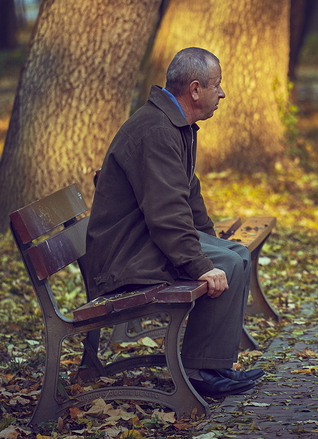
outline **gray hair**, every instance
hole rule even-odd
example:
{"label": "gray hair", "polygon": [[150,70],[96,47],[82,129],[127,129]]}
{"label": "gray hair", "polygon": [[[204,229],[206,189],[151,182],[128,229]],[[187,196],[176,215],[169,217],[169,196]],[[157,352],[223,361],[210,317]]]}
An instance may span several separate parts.
{"label": "gray hair", "polygon": [[192,47],[181,50],[177,53],[168,67],[166,75],[166,88],[176,96],[182,95],[185,90],[186,86],[190,84],[193,80],[198,80],[204,88],[208,87],[210,76],[210,69],[207,60],[211,59],[218,63],[219,63],[219,59],[212,53],[204,49],[196,47]]}

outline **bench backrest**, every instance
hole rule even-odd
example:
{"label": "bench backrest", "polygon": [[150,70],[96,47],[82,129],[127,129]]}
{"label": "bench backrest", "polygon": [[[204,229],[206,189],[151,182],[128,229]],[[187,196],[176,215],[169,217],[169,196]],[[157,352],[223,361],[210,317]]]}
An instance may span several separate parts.
{"label": "bench backrest", "polygon": [[[19,249],[31,280],[38,296],[43,286],[51,294],[48,284],[42,281],[73,262],[78,261],[85,281],[84,265],[85,261],[85,249],[86,231],[89,217],[76,218],[87,211],[87,206],[76,184],[74,184],[34,202],[10,214],[10,226],[17,245]],[[52,295],[51,300],[55,301]]]}

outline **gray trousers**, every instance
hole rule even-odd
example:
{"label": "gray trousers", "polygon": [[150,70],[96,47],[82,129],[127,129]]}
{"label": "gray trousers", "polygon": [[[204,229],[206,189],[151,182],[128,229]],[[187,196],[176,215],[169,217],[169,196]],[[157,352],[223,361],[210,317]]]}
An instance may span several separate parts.
{"label": "gray trousers", "polygon": [[225,291],[217,298],[211,298],[205,295],[196,300],[195,306],[190,313],[182,347],[182,360],[184,367],[195,369],[207,369],[230,368],[237,360],[238,353],[244,319],[244,315],[248,297],[251,271],[250,252],[240,244],[215,237],[199,231],[202,250],[213,262],[215,267],[225,271],[230,289]]}

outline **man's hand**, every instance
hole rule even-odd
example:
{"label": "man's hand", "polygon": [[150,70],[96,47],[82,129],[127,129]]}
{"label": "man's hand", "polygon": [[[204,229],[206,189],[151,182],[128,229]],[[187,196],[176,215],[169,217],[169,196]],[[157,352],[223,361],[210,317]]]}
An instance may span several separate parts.
{"label": "man's hand", "polygon": [[224,271],[217,268],[215,268],[211,270],[202,275],[198,280],[208,281],[208,291],[207,293],[209,297],[214,298],[219,297],[223,292],[229,288],[225,272]]}

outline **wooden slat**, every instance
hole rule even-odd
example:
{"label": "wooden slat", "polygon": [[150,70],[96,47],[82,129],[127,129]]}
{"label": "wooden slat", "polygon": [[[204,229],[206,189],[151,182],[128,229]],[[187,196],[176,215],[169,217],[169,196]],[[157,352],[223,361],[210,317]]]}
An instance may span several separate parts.
{"label": "wooden slat", "polygon": [[251,253],[269,234],[270,234],[276,223],[276,217],[251,217],[243,223],[239,229],[228,240],[238,242],[248,248]]}
{"label": "wooden slat", "polygon": [[105,295],[95,299],[73,311],[74,320],[78,322],[103,316],[113,312],[119,312],[123,310],[145,305],[152,302],[165,303],[175,303],[192,302],[207,292],[207,283],[198,281],[177,281],[170,285],[164,284],[160,284],[156,286],[146,287],[135,292],[123,293],[118,296]]}
{"label": "wooden slat", "polygon": [[138,290],[137,292],[130,292],[121,294],[119,298],[114,298],[113,304],[114,308],[114,311],[118,312],[122,310],[149,303],[156,300],[158,292],[163,289],[167,287],[167,283],[165,283],[154,286],[146,287]]}
{"label": "wooden slat", "polygon": [[187,302],[191,302],[195,300],[207,292],[207,282],[203,281],[177,281],[172,284],[166,288],[158,292],[157,297],[158,302],[174,303]]}
{"label": "wooden slat", "polygon": [[73,311],[74,321],[80,321],[100,317],[108,314],[113,311],[118,312],[138,306],[144,305],[156,300],[157,294],[160,290],[166,288],[168,284],[164,283],[158,285],[142,288],[135,291],[125,292],[114,296],[106,294],[93,300],[79,308]]}
{"label": "wooden slat", "polygon": [[73,184],[54,193],[32,203],[10,214],[10,218],[16,231],[19,235],[21,240],[25,244],[47,233],[56,227],[73,218],[87,211],[87,206],[76,184]]}
{"label": "wooden slat", "polygon": [[113,311],[113,301],[105,296],[101,296],[89,302],[77,309],[73,311],[73,317],[76,322],[80,322],[91,319],[107,315],[108,314]]}
{"label": "wooden slat", "polygon": [[85,254],[86,248],[85,238],[89,217],[85,217],[77,222],[53,236],[31,247],[27,251],[33,265],[39,280],[45,279],[81,257]]}

